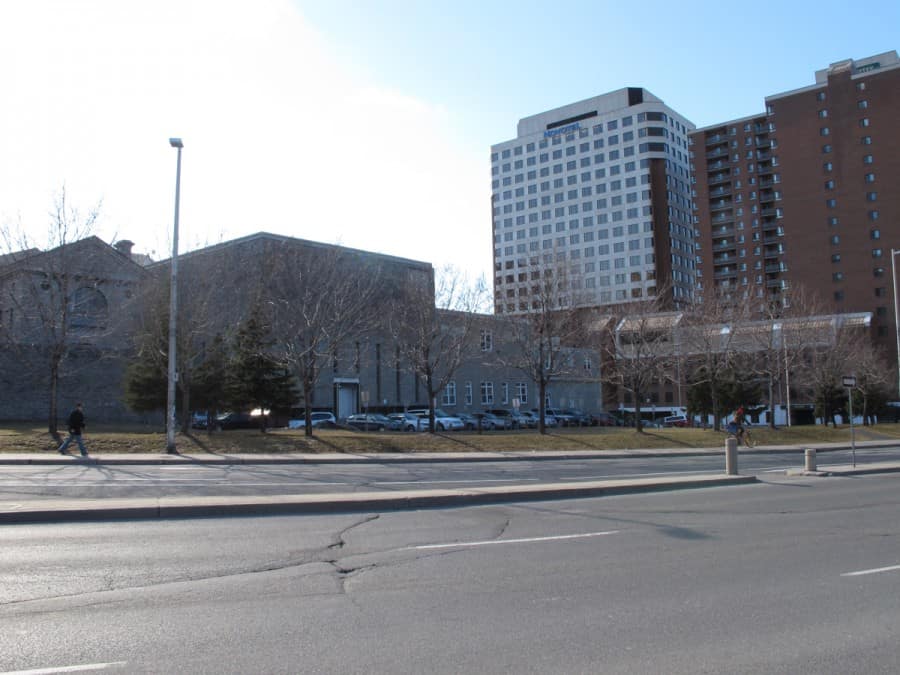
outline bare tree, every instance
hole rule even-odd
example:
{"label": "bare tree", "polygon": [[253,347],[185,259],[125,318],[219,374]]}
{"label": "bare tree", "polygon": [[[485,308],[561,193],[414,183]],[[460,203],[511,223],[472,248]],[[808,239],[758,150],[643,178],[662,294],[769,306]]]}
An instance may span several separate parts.
{"label": "bare tree", "polygon": [[635,403],[635,429],[642,433],[641,403],[657,382],[666,377],[672,377],[679,357],[677,327],[682,317],[681,312],[663,312],[667,302],[664,292],[649,299],[617,306],[615,311],[621,318],[617,321],[606,322],[602,343],[606,367],[602,374],[602,381],[630,393]]}
{"label": "bare tree", "polygon": [[835,416],[845,401],[845,393],[841,379],[856,372],[857,360],[868,349],[869,339],[867,321],[852,315],[834,315],[830,316],[809,317],[803,325],[803,336],[794,336],[803,342],[803,367],[798,369],[796,380],[798,385],[804,388],[815,404],[817,413],[827,425],[830,420],[835,425]]}
{"label": "bare tree", "polygon": [[471,284],[461,271],[451,266],[446,266],[437,272],[434,289],[428,284],[411,284],[393,306],[388,315],[388,330],[398,347],[401,355],[424,384],[429,402],[429,432],[435,433],[435,408],[438,395],[453,378],[457,370],[470,353],[472,342],[471,338],[477,317],[476,310],[485,306],[488,294],[483,278]]}
{"label": "bare tree", "polygon": [[856,377],[856,386],[852,393],[854,404],[858,401],[861,405],[853,405],[856,412],[862,416],[864,424],[869,424],[870,419],[887,400],[889,387],[893,382],[893,372],[892,365],[886,353],[878,349],[869,339],[860,339],[856,352],[850,356],[853,369],[849,374]]}
{"label": "bare tree", "polygon": [[6,348],[23,356],[25,351],[44,366],[48,391],[48,432],[58,439],[58,402],[62,364],[72,346],[72,336],[88,330],[106,329],[105,325],[92,325],[93,318],[106,313],[106,301],[96,288],[104,279],[98,268],[98,241],[89,238],[99,213],[99,204],[83,215],[68,203],[64,186],[56,197],[50,219],[44,251],[36,246],[22,227],[0,226],[0,239],[6,251],[0,271],[0,304],[6,317],[0,324]]}
{"label": "bare tree", "polygon": [[278,243],[271,246],[268,252],[267,267],[259,297],[270,304],[273,336],[285,364],[298,379],[305,408],[305,434],[310,437],[313,432],[311,417],[315,389],[323,368],[334,361],[348,342],[355,341],[376,328],[384,312],[384,303],[394,294],[402,281],[384,277],[380,263],[359,252],[338,247],[301,244]]}
{"label": "bare tree", "polygon": [[564,263],[551,254],[541,258],[533,258],[528,266],[518,270],[529,278],[529,309],[522,314],[506,316],[498,320],[503,344],[510,346],[496,357],[501,364],[519,370],[537,384],[539,392],[539,431],[546,434],[546,395],[551,382],[561,377],[578,375],[578,368],[574,361],[574,351],[587,343],[588,311],[580,308],[580,292],[570,283],[568,271]]}
{"label": "bare tree", "polygon": [[737,358],[740,353],[746,353],[746,334],[741,330],[749,320],[749,305],[726,290],[717,289],[717,293],[705,295],[685,312],[681,334],[682,349],[689,357],[692,365],[690,380],[693,385],[708,386],[715,429],[719,431],[721,418],[725,412],[721,409],[721,388],[732,379]]}
{"label": "bare tree", "polygon": [[790,302],[776,301],[764,302],[758,306],[759,320],[748,323],[741,331],[746,337],[745,341],[752,354],[747,363],[754,373],[764,381],[768,409],[768,426],[775,429],[775,404],[778,391],[785,391],[785,404],[789,414],[791,372],[795,370],[802,361],[808,340],[819,332],[817,327],[824,312],[824,306],[816,295],[807,291],[802,285],[795,285],[791,291]]}

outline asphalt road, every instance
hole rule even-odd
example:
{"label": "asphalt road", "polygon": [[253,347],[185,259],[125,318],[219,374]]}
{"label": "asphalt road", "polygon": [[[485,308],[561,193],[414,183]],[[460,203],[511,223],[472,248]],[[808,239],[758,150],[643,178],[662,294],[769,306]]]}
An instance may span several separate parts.
{"label": "asphalt road", "polygon": [[[612,479],[723,473],[724,457],[722,453],[713,455],[519,461],[383,462],[376,460],[357,462],[262,465],[99,465],[76,462],[62,466],[25,465],[0,467],[0,501],[18,502],[56,498],[90,499],[132,497],[197,496],[227,496],[343,493],[350,492],[522,485],[562,482],[572,483]],[[761,476],[803,466],[803,454],[800,450],[790,453],[753,452],[741,455],[739,461],[741,473]],[[856,452],[858,464],[900,459],[900,448],[861,449]],[[830,464],[848,464],[851,458],[849,450],[819,454],[819,467],[826,470]]]}
{"label": "asphalt road", "polygon": [[162,673],[812,673],[831,674],[900,672],[900,595],[900,495],[897,474],[846,478],[783,477],[773,473],[763,484],[593,499],[433,510],[337,515],[5,526],[0,533],[0,671]]}

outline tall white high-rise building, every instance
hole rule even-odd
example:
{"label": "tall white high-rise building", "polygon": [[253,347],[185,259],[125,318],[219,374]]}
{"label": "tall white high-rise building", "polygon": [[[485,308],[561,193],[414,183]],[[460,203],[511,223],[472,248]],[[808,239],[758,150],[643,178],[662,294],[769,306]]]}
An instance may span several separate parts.
{"label": "tall white high-rise building", "polygon": [[615,305],[654,296],[659,288],[671,295],[673,306],[691,296],[694,283],[695,257],[691,209],[688,136],[695,126],[643,88],[626,88],[519,120],[516,139],[491,146],[494,282],[495,312],[509,314],[528,312],[534,305],[533,276],[537,268],[564,270],[572,304],[583,306]]}

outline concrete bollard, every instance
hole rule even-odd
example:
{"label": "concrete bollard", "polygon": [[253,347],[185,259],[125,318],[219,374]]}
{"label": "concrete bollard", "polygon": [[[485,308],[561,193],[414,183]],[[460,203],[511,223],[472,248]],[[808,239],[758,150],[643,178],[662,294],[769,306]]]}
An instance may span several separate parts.
{"label": "concrete bollard", "polygon": [[738,450],[737,439],[730,435],[726,440],[725,448],[726,460],[726,475],[738,475]]}
{"label": "concrete bollard", "polygon": [[805,471],[817,471],[816,449],[805,449]]}

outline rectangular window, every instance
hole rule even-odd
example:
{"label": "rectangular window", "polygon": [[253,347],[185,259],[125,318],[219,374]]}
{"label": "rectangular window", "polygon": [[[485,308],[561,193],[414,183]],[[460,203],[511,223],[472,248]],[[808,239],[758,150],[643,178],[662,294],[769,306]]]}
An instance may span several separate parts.
{"label": "rectangular window", "polygon": [[470,406],[473,402],[473,386],[471,381],[467,381],[465,384],[465,404]]}
{"label": "rectangular window", "polygon": [[502,400],[502,404],[507,405],[509,404],[509,383],[505,382],[501,384]]}
{"label": "rectangular window", "polygon": [[481,405],[492,405],[494,402],[494,393],[493,382],[488,381],[484,381],[480,383],[481,399]]}
{"label": "rectangular window", "polygon": [[492,351],[493,344],[492,335],[492,331],[488,329],[481,329],[480,334],[480,346],[482,352],[488,352]]}
{"label": "rectangular window", "polygon": [[527,383],[520,382],[516,384],[516,397],[520,406],[526,404],[528,401],[528,388]]}
{"label": "rectangular window", "polygon": [[443,391],[442,398],[442,405],[447,406],[455,406],[457,394],[456,391],[456,381],[449,381]]}

